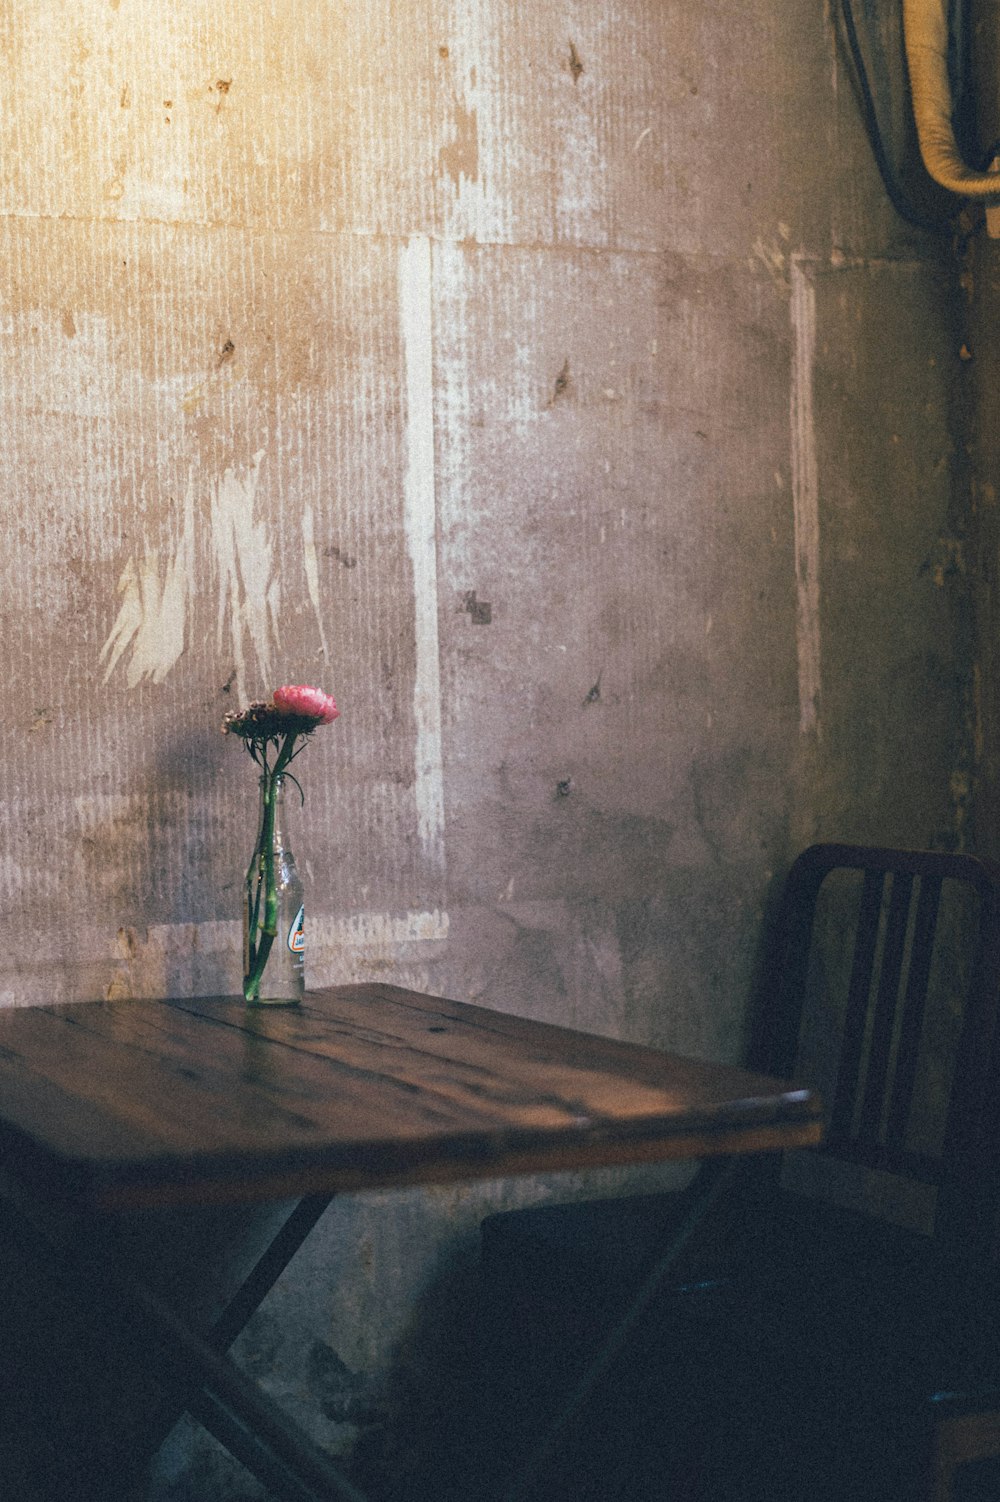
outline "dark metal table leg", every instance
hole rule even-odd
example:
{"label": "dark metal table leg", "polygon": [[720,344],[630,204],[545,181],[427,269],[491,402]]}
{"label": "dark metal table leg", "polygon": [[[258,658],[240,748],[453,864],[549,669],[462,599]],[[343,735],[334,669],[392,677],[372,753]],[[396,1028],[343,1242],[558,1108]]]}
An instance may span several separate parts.
{"label": "dark metal table leg", "polygon": [[107,1239],[98,1234],[92,1242],[86,1234],[57,1247],[19,1215],[14,1232],[31,1256],[47,1268],[93,1326],[128,1331],[131,1350],[142,1352],[142,1363],[164,1395],[169,1424],[186,1408],[283,1502],[367,1502],[364,1497],[260,1388],[223,1354],[326,1208],[328,1200],[314,1195],[298,1204],[206,1338],[198,1334],[158,1295],[124,1270]]}
{"label": "dark metal table leg", "polygon": [[227,1350],[245,1326],[332,1201],[333,1195],[311,1195],[300,1200],[213,1326],[208,1338],[209,1344],[219,1351]]}
{"label": "dark metal table leg", "polygon": [[[226,1352],[242,1331],[332,1201],[331,1195],[306,1196],[297,1203],[243,1282],[204,1336],[205,1344],[218,1353]],[[183,1411],[190,1410],[197,1393],[195,1385],[188,1384],[187,1389],[173,1386],[160,1414],[150,1421],[149,1440],[152,1450],[164,1441]],[[165,1300],[162,1307],[170,1307]]]}
{"label": "dark metal table leg", "polygon": [[157,1297],[140,1284],[132,1283],[124,1295],[134,1307],[171,1375],[187,1389],[186,1405],[191,1413],[285,1502],[365,1502],[363,1495],[347,1481],[291,1419],[230,1361],[193,1332]]}
{"label": "dark metal table leg", "polygon": [[625,1313],[608,1334],[572,1389],[563,1405],[525,1457],[512,1482],[505,1486],[501,1495],[502,1502],[526,1502],[542,1468],[554,1455],[568,1427],[579,1414],[613,1363],[622,1353],[640,1321],[647,1311],[671,1268],[680,1257],[706,1215],[730,1187],[737,1159],[721,1158],[705,1161],[702,1171],[707,1187],[679,1225],[671,1241],[645,1279]]}

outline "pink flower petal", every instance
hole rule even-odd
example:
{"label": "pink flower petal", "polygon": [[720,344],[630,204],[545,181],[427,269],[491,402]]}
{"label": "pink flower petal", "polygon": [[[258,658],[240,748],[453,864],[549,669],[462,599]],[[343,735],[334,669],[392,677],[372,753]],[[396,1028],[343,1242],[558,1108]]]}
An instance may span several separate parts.
{"label": "pink flower petal", "polygon": [[273,696],[274,705],[281,711],[315,719],[318,724],[330,724],[339,716],[339,711],[332,696],[315,687],[300,685],[285,685],[275,690]]}

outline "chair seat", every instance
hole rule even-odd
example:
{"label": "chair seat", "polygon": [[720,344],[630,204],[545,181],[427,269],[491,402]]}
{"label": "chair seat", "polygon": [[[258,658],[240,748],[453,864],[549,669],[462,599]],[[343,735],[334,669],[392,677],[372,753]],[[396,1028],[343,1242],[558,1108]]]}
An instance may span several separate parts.
{"label": "chair seat", "polygon": [[[535,1301],[562,1299],[605,1301],[624,1285],[633,1285],[643,1278],[697,1199],[695,1186],[677,1192],[539,1206],[487,1216],[482,1223],[482,1261],[490,1284],[507,1296],[529,1296]],[[699,1257],[699,1269],[705,1266],[703,1247]]]}

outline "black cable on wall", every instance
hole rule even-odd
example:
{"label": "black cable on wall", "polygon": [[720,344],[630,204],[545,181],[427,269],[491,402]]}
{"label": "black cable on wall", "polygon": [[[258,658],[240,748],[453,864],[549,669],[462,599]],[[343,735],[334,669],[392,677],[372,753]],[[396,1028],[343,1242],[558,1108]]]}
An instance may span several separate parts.
{"label": "black cable on wall", "polygon": [[[936,233],[950,230],[950,219],[933,217],[924,213],[913,203],[899,181],[889,158],[875,100],[857,31],[852,0],[840,0],[844,34],[858,89],[863,121],[873,154],[891,204],[902,219],[917,228]],[[958,43],[961,53],[965,53],[964,28],[956,26],[950,29],[950,36]],[[963,0],[951,0],[951,10],[964,10]]]}

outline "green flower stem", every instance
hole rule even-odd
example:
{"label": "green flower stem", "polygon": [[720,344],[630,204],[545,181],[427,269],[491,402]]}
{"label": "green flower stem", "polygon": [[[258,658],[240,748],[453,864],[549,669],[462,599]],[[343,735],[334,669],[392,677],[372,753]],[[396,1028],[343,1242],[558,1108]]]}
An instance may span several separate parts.
{"label": "green flower stem", "polygon": [[[276,783],[294,754],[295,733],[289,733],[285,737],[273,766],[269,768],[265,759],[263,764],[262,781],[263,816],[261,840],[262,848],[254,900],[254,908],[249,930],[249,974],[244,978],[243,993],[247,1003],[257,1000],[265,967],[277,932],[278,898],[274,866],[274,829],[276,813]],[[259,924],[261,891],[263,887],[263,921]]]}

